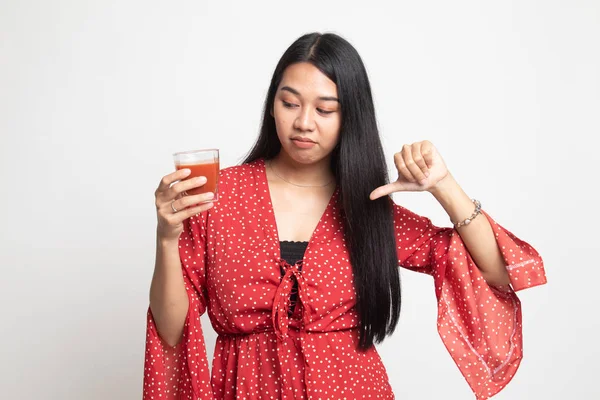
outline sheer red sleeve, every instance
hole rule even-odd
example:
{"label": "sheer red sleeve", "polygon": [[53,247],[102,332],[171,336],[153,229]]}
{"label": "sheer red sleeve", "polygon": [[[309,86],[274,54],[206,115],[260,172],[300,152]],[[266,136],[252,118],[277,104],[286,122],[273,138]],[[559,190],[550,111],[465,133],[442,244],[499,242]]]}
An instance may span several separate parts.
{"label": "sheer red sleeve", "polygon": [[514,376],[522,359],[522,328],[521,305],[515,291],[547,283],[542,259],[535,249],[498,224],[484,211],[480,217],[488,218],[507,267],[511,284],[503,287],[489,286],[470,256],[458,232],[452,228],[435,227],[428,218],[419,216],[394,203],[394,224],[400,266],[433,276],[438,304],[437,327],[442,341],[478,400],[487,399],[502,390]]}
{"label": "sheer red sleeve", "polygon": [[205,230],[207,213],[203,213],[199,216],[190,218],[184,222],[184,230],[179,239],[180,256],[182,263],[182,271],[190,304],[181,340],[175,347],[171,347],[159,337],[150,308],[147,314],[147,328],[143,391],[143,400],[196,399],[213,399],[205,343],[200,318],[205,311],[206,307],[204,290],[205,286],[206,228]]}

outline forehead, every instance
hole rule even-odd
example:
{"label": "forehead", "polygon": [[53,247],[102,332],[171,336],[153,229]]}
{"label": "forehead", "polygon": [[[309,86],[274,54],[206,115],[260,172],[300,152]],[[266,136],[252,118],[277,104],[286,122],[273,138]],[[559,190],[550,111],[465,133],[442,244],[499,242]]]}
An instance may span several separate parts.
{"label": "forehead", "polygon": [[279,88],[286,86],[291,87],[299,92],[301,96],[305,97],[320,96],[337,96],[337,85],[311,63],[304,62],[290,65],[285,70]]}

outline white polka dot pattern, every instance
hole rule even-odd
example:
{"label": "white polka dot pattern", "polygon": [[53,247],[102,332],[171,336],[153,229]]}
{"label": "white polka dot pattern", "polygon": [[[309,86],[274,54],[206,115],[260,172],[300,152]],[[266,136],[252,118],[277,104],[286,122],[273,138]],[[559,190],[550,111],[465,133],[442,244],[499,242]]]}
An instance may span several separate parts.
{"label": "white polka dot pattern", "polygon": [[[300,269],[281,260],[278,234],[263,159],[248,164],[222,169],[219,182],[220,199],[211,210],[188,220],[180,239],[182,268],[190,303],[182,339],[176,347],[170,348],[159,338],[150,310],[148,316],[144,379],[144,399],[394,399],[386,372],[375,347],[365,352],[358,350],[357,320],[352,270],[345,242],[337,189],[333,195],[310,240]],[[438,329],[442,340],[478,399],[485,399],[501,390],[514,375],[522,355],[520,302],[513,291],[545,283],[542,260],[533,248],[490,220],[509,269],[512,287],[489,288],[470,258],[458,234],[451,228],[437,228],[427,219],[394,204],[394,221],[400,266],[433,275],[438,302]],[[200,318],[205,309],[218,335],[210,377]],[[290,318],[288,311],[293,276],[299,281],[297,310]]]}

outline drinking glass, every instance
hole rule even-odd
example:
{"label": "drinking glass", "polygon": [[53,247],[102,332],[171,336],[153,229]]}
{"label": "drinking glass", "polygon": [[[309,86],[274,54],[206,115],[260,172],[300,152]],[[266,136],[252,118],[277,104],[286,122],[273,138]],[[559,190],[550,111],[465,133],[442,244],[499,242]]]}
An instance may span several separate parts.
{"label": "drinking glass", "polygon": [[187,168],[192,171],[184,180],[190,179],[195,177],[202,176],[206,177],[207,182],[202,186],[188,190],[183,194],[190,195],[194,195],[209,192],[214,192],[214,197],[211,201],[218,201],[218,180],[220,167],[219,158],[219,149],[201,149],[174,153],[173,156],[176,170]]}

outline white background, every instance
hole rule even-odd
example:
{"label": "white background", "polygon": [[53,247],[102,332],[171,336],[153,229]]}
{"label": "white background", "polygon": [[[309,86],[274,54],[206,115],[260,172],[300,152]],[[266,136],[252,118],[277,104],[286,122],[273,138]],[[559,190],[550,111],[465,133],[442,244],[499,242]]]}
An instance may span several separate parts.
{"label": "white background", "polygon": [[[257,137],[263,102],[274,67],[285,49],[299,36],[309,31],[336,32],[350,41],[361,54],[369,72],[391,176],[396,177],[392,156],[403,144],[426,139],[433,141],[462,187],[500,223],[538,249],[545,261],[549,284],[519,293],[523,304],[525,356],[517,375],[497,399],[591,399],[600,397],[598,327],[598,208],[592,190],[598,181],[598,146],[600,99],[600,4],[596,1],[433,1],[361,2],[355,7],[348,1],[255,2],[147,1],[122,0],[84,1],[1,0],[0,7],[0,164],[1,168],[0,395],[3,399],[141,399],[146,310],[154,261],[155,215],[153,192],[161,177],[173,170],[171,152],[210,147],[220,147],[222,168],[239,163]],[[397,332],[379,347],[397,399],[470,399],[473,395],[437,336],[435,295],[431,278],[403,270],[403,313]],[[395,201],[448,227],[448,218],[429,193],[395,194]],[[204,315],[209,357],[216,337]]]}

